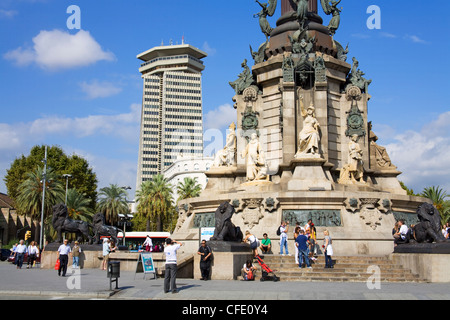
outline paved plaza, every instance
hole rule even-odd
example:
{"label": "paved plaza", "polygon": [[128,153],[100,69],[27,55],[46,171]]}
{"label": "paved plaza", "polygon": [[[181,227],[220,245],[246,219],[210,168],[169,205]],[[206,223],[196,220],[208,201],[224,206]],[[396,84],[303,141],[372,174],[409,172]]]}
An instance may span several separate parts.
{"label": "paved plaza", "polygon": [[110,291],[110,284],[105,271],[94,269],[69,270],[65,277],[58,277],[57,271],[34,268],[17,270],[15,266],[7,262],[0,262],[0,299],[7,299],[14,296],[23,296],[33,299],[41,298],[46,300],[50,297],[61,298],[141,300],[190,300],[194,301],[217,300],[228,300],[241,301],[245,300],[262,301],[285,300],[450,300],[450,283],[381,283],[380,289],[369,289],[366,283],[330,282],[263,282],[227,281],[219,280],[203,281],[191,279],[177,279],[179,294],[163,293],[163,279],[151,279],[151,275],[146,275],[144,280],[144,274],[127,271],[122,271],[118,282],[119,290]]}

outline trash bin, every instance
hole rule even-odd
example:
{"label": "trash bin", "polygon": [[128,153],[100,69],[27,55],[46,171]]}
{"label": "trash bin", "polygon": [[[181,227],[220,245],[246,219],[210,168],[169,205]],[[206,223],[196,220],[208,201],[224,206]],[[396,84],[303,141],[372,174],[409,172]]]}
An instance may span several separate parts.
{"label": "trash bin", "polygon": [[109,263],[108,261],[107,276],[109,278],[119,278],[120,276],[120,262],[116,261],[110,261]]}
{"label": "trash bin", "polygon": [[[116,261],[112,261],[108,263],[107,274],[107,276],[110,280],[110,290],[112,290],[112,283],[115,282],[116,284],[116,289],[118,289],[118,279],[120,276],[120,262]],[[114,277],[114,281],[113,279]]]}

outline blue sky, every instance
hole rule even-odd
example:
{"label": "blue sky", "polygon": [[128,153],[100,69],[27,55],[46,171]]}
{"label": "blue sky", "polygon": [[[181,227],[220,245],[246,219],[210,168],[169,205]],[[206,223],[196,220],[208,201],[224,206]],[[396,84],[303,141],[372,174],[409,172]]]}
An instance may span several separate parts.
{"label": "blue sky", "polygon": [[[140,63],[136,55],[162,43],[180,44],[183,36],[186,42],[207,52],[203,82],[204,128],[224,130],[235,117],[232,99],[234,92],[228,84],[241,72],[240,64],[245,58],[251,61],[249,45],[256,49],[265,39],[253,14],[259,12],[259,5],[252,0],[211,1],[151,0],[112,1],[98,0],[0,0],[0,192],[6,192],[3,178],[12,161],[22,154],[28,154],[31,147],[37,144],[60,145],[67,154],[76,153],[86,158],[97,173],[100,188],[113,183],[135,187],[136,178],[142,82],[138,70]],[[417,192],[430,185],[440,185],[450,192],[450,90],[448,54],[450,48],[448,32],[450,25],[448,15],[450,3],[440,0],[420,1],[342,0],[341,25],[334,38],[350,48],[348,62],[354,56],[360,61],[360,67],[373,82],[370,86],[369,118],[381,145],[386,146],[394,164],[404,173],[399,178]],[[68,30],[66,21],[71,15],[66,12],[69,5],[77,5],[81,10],[81,30]],[[370,16],[366,11],[371,4],[381,8],[381,30],[370,30],[365,23]],[[327,25],[330,19],[319,7],[319,13]],[[280,14],[280,5],[271,21],[273,27]]]}

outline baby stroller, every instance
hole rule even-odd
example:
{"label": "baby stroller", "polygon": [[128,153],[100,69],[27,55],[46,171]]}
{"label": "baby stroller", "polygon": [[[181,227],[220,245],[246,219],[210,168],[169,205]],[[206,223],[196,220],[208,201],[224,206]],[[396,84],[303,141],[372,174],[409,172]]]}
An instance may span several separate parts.
{"label": "baby stroller", "polygon": [[[280,278],[275,275],[274,271],[269,268],[264,262],[262,258],[258,255],[255,256],[255,257],[262,268],[262,276],[260,279],[260,281],[273,281],[275,282],[280,281]],[[274,276],[269,276],[270,273],[274,274],[272,275]]]}

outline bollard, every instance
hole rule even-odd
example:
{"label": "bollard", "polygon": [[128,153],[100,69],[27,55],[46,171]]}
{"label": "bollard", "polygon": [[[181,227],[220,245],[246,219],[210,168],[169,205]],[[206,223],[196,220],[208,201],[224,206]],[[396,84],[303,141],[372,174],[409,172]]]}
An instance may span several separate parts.
{"label": "bollard", "polygon": [[[118,289],[118,279],[120,276],[120,262],[116,261],[110,261],[109,263],[108,261],[107,276],[110,280],[110,290],[112,290],[112,282],[115,282],[116,284],[116,288],[114,289]],[[115,280],[112,279],[115,278]]]}

